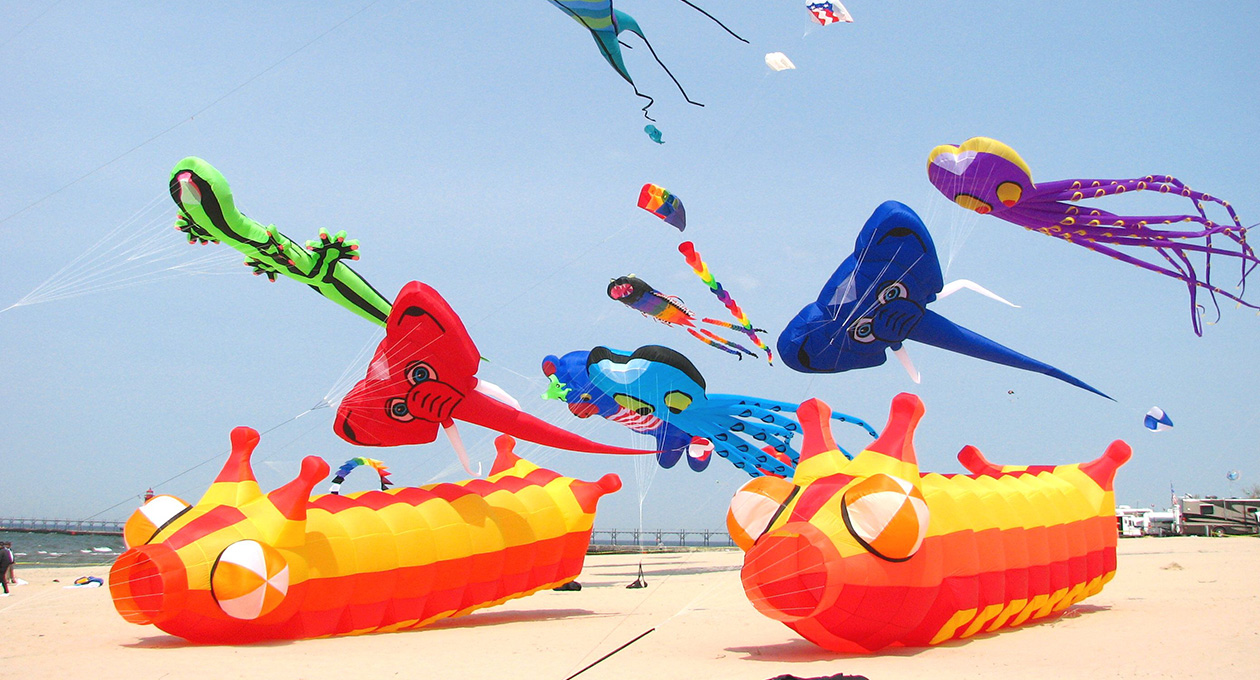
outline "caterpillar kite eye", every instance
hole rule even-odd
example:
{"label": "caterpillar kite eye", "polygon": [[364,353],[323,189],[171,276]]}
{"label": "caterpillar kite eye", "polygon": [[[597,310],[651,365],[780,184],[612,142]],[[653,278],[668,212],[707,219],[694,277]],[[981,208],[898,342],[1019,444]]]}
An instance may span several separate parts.
{"label": "caterpillar kite eye", "polygon": [[874,554],[889,561],[902,561],[908,559],[918,551],[927,532],[929,520],[929,512],[924,497],[918,488],[906,480],[880,473],[861,481],[845,492],[841,501],[844,524],[861,545]]}
{"label": "caterpillar kite eye", "polygon": [[780,477],[764,476],[753,478],[739,489],[732,499],[727,516],[727,524],[728,532],[737,545],[747,553],[756,541],[770,526],[783,507],[795,493],[796,485]]}
{"label": "caterpillar kite eye", "polygon": [[242,540],[230,545],[220,554],[211,571],[211,591],[220,609],[233,618],[244,620],[254,620],[271,612],[282,602],[289,589],[289,567],[284,557],[276,549],[253,540]]}
{"label": "caterpillar kite eye", "polygon": [[190,508],[190,504],[177,497],[170,495],[157,495],[133,512],[124,525],[123,537],[126,547],[132,548],[146,544],[163,528]]}

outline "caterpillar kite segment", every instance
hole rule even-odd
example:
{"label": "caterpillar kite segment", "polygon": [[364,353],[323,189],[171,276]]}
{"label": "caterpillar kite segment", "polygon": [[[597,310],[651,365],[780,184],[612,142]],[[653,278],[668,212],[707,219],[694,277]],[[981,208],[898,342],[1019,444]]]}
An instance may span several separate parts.
{"label": "caterpillar kite segment", "polygon": [[199,502],[191,506],[163,495],[162,509],[138,509],[127,524],[128,549],[110,569],[110,590],[116,609],[129,623],[152,624],[166,632],[198,643],[243,643],[411,629],[568,583],[581,571],[599,498],[620,488],[620,478],[610,474],[593,483],[565,477],[514,456],[512,437],[497,438],[498,455],[489,479],[310,498],[311,489],[328,475],[329,467],[320,457],[306,457],[297,479],[265,495],[252,474],[249,458],[260,437],[252,428],[236,428],[232,433],[232,451],[224,468]]}
{"label": "caterpillar kite segment", "polygon": [[816,399],[804,403],[797,411],[805,437],[794,481],[760,476],[735,494],[727,520],[733,536],[746,553],[741,579],[747,596],[761,613],[782,622],[818,646],[842,653],[870,653],[892,645],[919,647],[1004,629],[1053,615],[1098,592],[1115,574],[1117,533],[1115,527],[1113,481],[1117,469],[1131,457],[1130,446],[1115,440],[1101,457],[1089,463],[1052,466],[999,466],[989,463],[974,446],[965,447],[958,456],[971,475],[920,473],[913,446],[913,432],[925,409],[916,395],[902,394],[893,399],[889,422],[880,437],[850,462],[838,451],[827,425],[830,408]]}

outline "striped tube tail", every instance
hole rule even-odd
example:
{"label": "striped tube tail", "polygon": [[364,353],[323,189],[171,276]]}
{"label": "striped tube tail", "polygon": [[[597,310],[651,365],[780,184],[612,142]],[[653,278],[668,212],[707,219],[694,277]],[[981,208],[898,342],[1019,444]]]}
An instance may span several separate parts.
{"label": "striped tube tail", "polygon": [[709,287],[711,291],[723,304],[740,326],[728,326],[742,332],[750,338],[766,355],[767,361],[773,365],[773,355],[771,350],[760,338],[747,316],[732,297],[712,275],[708,267],[690,241],[685,241],[679,245],[679,252],[683,254],[686,262],[697,276]]}

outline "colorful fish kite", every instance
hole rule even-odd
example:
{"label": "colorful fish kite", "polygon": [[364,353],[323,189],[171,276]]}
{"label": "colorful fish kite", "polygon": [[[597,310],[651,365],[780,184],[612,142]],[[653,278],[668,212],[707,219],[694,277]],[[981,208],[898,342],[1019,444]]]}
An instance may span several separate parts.
{"label": "colorful fish kite", "polygon": [[[1250,308],[1260,310],[1260,303],[1244,300],[1246,277],[1260,265],[1260,261],[1247,239],[1247,231],[1228,202],[1191,189],[1170,175],[1151,175],[1128,179],[1071,179],[1033,184],[1030,167],[1011,147],[991,138],[975,137],[958,146],[944,145],[934,148],[928,158],[928,176],[933,185],[952,202],[983,215],[989,214],[1027,229],[1046,234],[1183,282],[1187,286],[1194,332],[1201,337],[1203,328],[1196,296],[1200,288],[1207,290],[1219,315],[1218,295]],[[1171,194],[1187,198],[1195,208],[1194,214],[1120,214],[1078,205],[1078,201],[1145,191]],[[1239,268],[1239,290],[1236,294],[1217,287],[1211,279],[1213,259],[1225,258]],[[1229,221],[1220,224],[1208,218],[1204,209],[1204,203],[1218,204],[1228,213]],[[1160,256],[1149,261],[1127,253],[1152,251]],[[1195,268],[1200,255],[1203,268],[1202,275]],[[1138,248],[1142,251],[1124,251],[1120,248]]]}
{"label": "colorful fish kite", "polygon": [[686,224],[686,213],[681,199],[664,188],[651,183],[643,184],[636,206],[657,216],[681,232],[685,230]]}
{"label": "colorful fish kite", "polygon": [[[756,353],[732,341],[726,339],[706,329],[694,326],[697,319],[693,312],[686,308],[678,297],[664,295],[636,276],[631,275],[613,279],[606,290],[610,299],[620,302],[647,316],[667,325],[683,327],[695,338],[708,345],[742,358],[746,355],[756,357]],[[746,333],[745,328],[726,322],[709,318],[701,318],[701,322]],[[757,332],[766,332],[762,329],[752,329]]]}
{"label": "colorful fish kite", "polygon": [[644,130],[651,140],[658,144],[663,144],[662,133],[655,125],[649,124],[645,126]]}
{"label": "colorful fish kite", "polygon": [[1159,407],[1152,407],[1146,415],[1144,419],[1144,426],[1148,429],[1154,432],[1160,432],[1173,428],[1173,423],[1167,414]]}
{"label": "colorful fish kite", "polygon": [[379,477],[381,491],[387,491],[392,482],[388,479],[389,473],[384,463],[377,459],[362,457],[355,457],[346,461],[335,473],[328,493],[333,494],[339,494],[341,486],[352,471],[358,467],[365,465],[375,470]]}
{"label": "colorful fish kite", "polygon": [[543,359],[542,370],[550,383],[542,398],[564,401],[573,416],[584,419],[599,416],[639,433],[653,437],[660,452],[655,455],[661,468],[673,468],[685,455],[689,467],[697,473],[706,469],[712,459],[713,444],[707,440],[695,437],[668,421],[645,414],[625,406],[595,386],[588,375],[589,350],[577,350],[560,356],[548,355]]}
{"label": "colorful fish kite", "polygon": [[[646,113],[654,102],[653,98],[638,90],[622,58],[620,34],[627,30],[642,39],[655,60],[673,81],[687,102],[697,106],[704,105],[690,99],[681,85],[657,55],[635,19],[631,16],[614,8],[612,0],[547,0],[582,25],[590,32],[604,58],[617,73],[633,87],[635,95],[649,101],[643,108],[644,118],[654,120]],[[712,20],[733,36],[744,42],[749,42],[736,34],[711,15],[686,0],[681,1]]]}
{"label": "colorful fish kite", "polygon": [[808,2],[807,7],[815,22],[824,26],[839,22],[848,23],[852,23],[853,19],[841,2]]}
{"label": "colorful fish kite", "polygon": [[[599,346],[587,352],[570,352],[563,357],[547,356],[542,366],[555,388],[547,393],[566,401],[574,414],[584,418],[596,414],[641,433],[655,437],[659,449],[658,460],[662,467],[673,467],[685,453],[689,466],[698,472],[706,468],[713,452],[754,477],[763,475],[790,476],[798,456],[792,440],[800,426],[794,418],[797,404],[738,395],[708,394],[704,377],[685,355],[666,347],[651,345],[629,352]],[[861,419],[838,413],[832,418],[859,426],[873,439],[875,431]]]}
{"label": "colorful fish kite", "polygon": [[687,240],[679,245],[679,252],[683,254],[687,263],[693,271],[706,285],[738,322],[738,326],[727,326],[744,333],[764,352],[769,363],[773,364],[773,356],[771,351],[756,333],[766,331],[754,328],[746,315],[731,296],[713,276],[699,254],[695,251],[693,243]]}
{"label": "colorful fish kite", "polygon": [[803,308],[778,337],[779,357],[792,369],[807,373],[834,373],[882,365],[886,360],[885,350],[891,348],[917,383],[919,378],[903,348],[903,341],[913,340],[983,360],[1047,375],[1101,396],[1110,397],[1063,371],[1017,352],[958,325],[927,309],[927,305],[964,287],[1006,302],[971,282],[962,280],[945,287],[935,247],[923,222],[907,205],[889,200],[877,208],[858,234],[854,252],[846,258],[824,286],[816,301]]}

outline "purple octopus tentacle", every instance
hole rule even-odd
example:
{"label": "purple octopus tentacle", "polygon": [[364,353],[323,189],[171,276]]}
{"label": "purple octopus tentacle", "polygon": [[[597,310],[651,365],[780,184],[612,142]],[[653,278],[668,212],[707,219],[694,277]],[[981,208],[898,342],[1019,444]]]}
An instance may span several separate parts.
{"label": "purple octopus tentacle", "polygon": [[[1196,333],[1201,334],[1197,313],[1197,288],[1204,288],[1214,295],[1218,294],[1249,308],[1260,310],[1260,306],[1211,284],[1209,280],[1199,280],[1185,252],[1189,250],[1214,254],[1244,257],[1239,253],[1214,249],[1209,251],[1198,245],[1169,241],[1154,241],[1134,236],[1134,240],[1143,240],[1145,244],[1156,248],[1175,268],[1168,268],[1130,256],[1111,247],[1111,245],[1139,245],[1135,242],[1128,242],[1114,236],[1106,238],[1100,234],[1097,238],[1077,237],[1071,231],[1053,232],[1046,228],[1043,221],[1035,217],[1008,212],[1003,217],[1014,223],[1031,230],[1038,231],[1107,255],[1122,261],[1181,281],[1187,284],[1190,293],[1192,309],[1196,314],[1194,318]],[[1163,249],[1173,251],[1190,270],[1183,269],[1170,259]],[[1250,254],[1250,260],[1255,261],[1255,254]]]}
{"label": "purple octopus tentacle", "polygon": [[[1189,198],[1194,204],[1202,221],[1210,226],[1216,226],[1208,217],[1201,203],[1208,202],[1224,207],[1232,220],[1234,229],[1245,229],[1230,202],[1192,189],[1176,178],[1166,175],[1153,175],[1141,178],[1117,180],[1090,179],[1086,180],[1064,180],[1040,185],[1028,198],[1038,202],[1061,201],[1074,201],[1120,194],[1132,191],[1149,191],[1172,194]],[[1168,220],[1181,222],[1188,215],[1157,218],[1133,218],[1145,219],[1149,222]]]}

